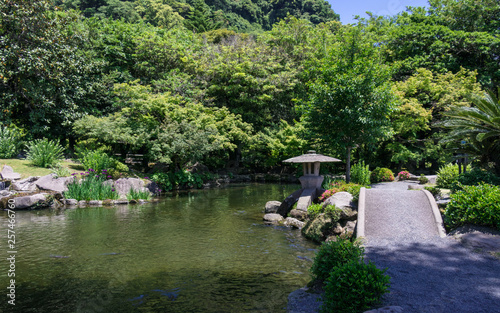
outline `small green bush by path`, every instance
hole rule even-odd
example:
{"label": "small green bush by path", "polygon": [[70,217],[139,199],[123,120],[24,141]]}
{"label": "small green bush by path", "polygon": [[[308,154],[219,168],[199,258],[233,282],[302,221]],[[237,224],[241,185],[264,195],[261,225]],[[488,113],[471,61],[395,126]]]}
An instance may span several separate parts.
{"label": "small green bush by path", "polygon": [[151,196],[150,192],[148,191],[134,190],[136,189],[131,188],[127,196],[128,201],[135,200],[150,200]]}
{"label": "small green bush by path", "polygon": [[425,190],[429,191],[435,198],[439,196],[441,196],[441,190],[439,188],[435,187],[434,187],[429,186],[425,187]]}
{"label": "small green bush by path", "polygon": [[422,173],[418,179],[420,185],[421,184],[427,184],[429,181],[429,179],[423,174]]}
{"label": "small green bush by path", "polygon": [[311,271],[313,280],[322,282],[326,280],[330,274],[330,273],[333,268],[342,266],[353,261],[360,262],[363,258],[364,248],[360,246],[358,242],[353,242],[348,239],[339,236],[336,241],[323,242],[315,256]]}
{"label": "small green bush by path", "polygon": [[16,157],[21,148],[22,144],[21,140],[22,134],[18,129],[0,126],[0,159],[6,159]]}
{"label": "small green bush by path", "polygon": [[55,141],[49,140],[45,138],[43,139],[39,139],[32,141],[27,144],[28,151],[27,155],[27,159],[31,161],[32,165],[47,168],[54,166],[61,160],[63,159],[63,154],[64,148],[60,144]]}
{"label": "small green bush by path", "polygon": [[369,185],[370,183],[370,177],[371,173],[369,169],[369,165],[365,165],[365,161],[361,161],[351,167],[351,182],[356,184],[363,185]]}
{"label": "small green bush by path", "polygon": [[76,179],[66,187],[69,189],[64,193],[65,198],[70,199],[83,200],[88,201],[93,200],[97,200],[118,199],[118,193],[114,190],[112,186],[104,183],[106,178],[105,172],[104,174],[98,175],[81,175],[84,177],[80,180]]}
{"label": "small green bush by path", "polygon": [[445,224],[452,229],[462,225],[470,224],[494,227],[500,230],[500,187],[481,183],[477,186],[461,186],[462,190],[458,191],[451,195],[451,199],[445,210],[444,217]]}
{"label": "small green bush by path", "polygon": [[449,163],[441,167],[437,173],[437,176],[436,183],[438,187],[447,189],[451,189],[453,185],[455,185],[458,179],[459,173],[458,165]]}
{"label": "small green bush by path", "polygon": [[380,270],[372,263],[365,264],[363,261],[354,260],[346,264],[333,268],[326,282],[325,291],[321,308],[322,313],[338,312],[343,313],[362,312],[368,310],[374,305],[380,303],[383,294],[387,293],[390,282],[389,276],[385,275],[385,270]]}
{"label": "small green bush by path", "polygon": [[477,185],[480,183],[484,183],[492,185],[500,185],[500,178],[494,174],[486,170],[478,168],[474,168],[471,170],[466,172],[459,175],[457,180],[452,185],[450,189],[454,192],[461,189],[461,185]]}
{"label": "small green bush by path", "polygon": [[371,181],[372,183],[385,182],[390,182],[395,180],[394,175],[392,171],[390,169],[386,168],[380,168],[378,167],[372,171],[371,176]]}

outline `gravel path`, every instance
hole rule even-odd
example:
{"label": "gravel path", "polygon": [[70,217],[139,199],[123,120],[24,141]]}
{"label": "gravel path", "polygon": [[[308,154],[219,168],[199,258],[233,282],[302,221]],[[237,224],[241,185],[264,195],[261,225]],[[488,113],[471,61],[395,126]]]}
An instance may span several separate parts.
{"label": "gravel path", "polygon": [[409,182],[375,184],[372,190],[366,190],[366,235],[365,244],[366,256],[380,268],[388,268],[387,273],[391,278],[390,293],[384,297],[383,306],[401,306],[405,312],[451,312],[455,313],[466,312],[500,312],[500,262],[489,255],[475,253],[465,248],[452,238],[439,238],[430,209],[417,194],[423,193],[416,191],[406,191]]}

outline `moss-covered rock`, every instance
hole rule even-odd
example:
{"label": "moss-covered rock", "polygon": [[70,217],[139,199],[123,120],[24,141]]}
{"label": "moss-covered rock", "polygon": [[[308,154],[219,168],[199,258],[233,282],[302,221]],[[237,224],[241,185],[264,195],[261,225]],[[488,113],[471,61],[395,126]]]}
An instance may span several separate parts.
{"label": "moss-covered rock", "polygon": [[317,216],[313,219],[308,221],[302,229],[302,233],[305,237],[314,241],[318,242],[324,241],[335,227],[339,219],[338,217],[335,217],[330,214],[326,213],[322,213]]}

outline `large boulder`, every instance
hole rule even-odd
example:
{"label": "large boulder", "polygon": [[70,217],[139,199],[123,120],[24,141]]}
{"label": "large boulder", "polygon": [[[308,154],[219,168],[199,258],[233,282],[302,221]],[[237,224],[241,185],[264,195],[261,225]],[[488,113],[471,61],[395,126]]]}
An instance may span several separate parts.
{"label": "large boulder", "polygon": [[324,241],[330,234],[333,228],[337,225],[338,219],[329,214],[323,213],[317,216],[313,219],[307,222],[302,229],[302,233],[305,237],[314,241],[318,242]]}
{"label": "large boulder", "polygon": [[285,227],[286,226],[293,227],[300,229],[304,228],[305,222],[300,221],[297,219],[291,217],[287,217],[284,222]]}
{"label": "large boulder", "polygon": [[40,178],[38,177],[31,176],[27,178],[22,180],[16,181],[11,184],[11,189],[17,191],[34,191],[38,188],[37,187],[35,182]]}
{"label": "large boulder", "polygon": [[342,209],[345,207],[356,209],[357,207],[356,203],[353,202],[353,197],[350,193],[346,192],[337,192],[332,196],[330,197],[324,202],[323,207],[325,207],[328,205],[333,205],[337,207],[338,208]]}
{"label": "large boulder", "polygon": [[17,210],[36,208],[47,207],[49,206],[51,201],[48,198],[48,194],[44,193],[42,193],[38,194],[13,198],[16,211]]}
{"label": "large boulder", "polygon": [[281,215],[273,213],[269,213],[264,215],[263,220],[268,223],[274,224],[278,224],[285,219],[281,216]]}
{"label": "large boulder", "polygon": [[265,206],[265,213],[277,213],[278,210],[281,205],[281,202],[277,201],[268,201]]}
{"label": "large boulder", "polygon": [[62,193],[63,192],[68,190],[67,186],[72,182],[73,182],[75,178],[73,176],[69,177],[63,177],[55,178],[58,177],[54,174],[49,174],[38,179],[35,183],[38,188],[38,189],[43,190],[54,191]]}
{"label": "large boulder", "polygon": [[292,209],[289,214],[290,216],[301,221],[303,221],[307,219],[308,213],[304,211],[295,209]]}
{"label": "large boulder", "polygon": [[21,175],[13,171],[12,167],[5,165],[0,173],[1,178],[4,180],[8,180],[10,181],[17,180],[21,178]]}
{"label": "large boulder", "polygon": [[145,187],[144,183],[141,179],[135,178],[120,178],[114,182],[114,187],[119,196],[120,199],[126,199],[126,195],[130,192],[131,189],[134,189],[136,191],[150,191],[146,188]]}

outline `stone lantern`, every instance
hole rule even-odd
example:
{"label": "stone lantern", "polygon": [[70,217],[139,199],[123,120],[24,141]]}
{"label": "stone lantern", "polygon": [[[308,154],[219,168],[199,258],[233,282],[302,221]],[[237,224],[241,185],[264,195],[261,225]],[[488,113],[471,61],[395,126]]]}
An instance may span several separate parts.
{"label": "stone lantern", "polygon": [[303,189],[313,189],[320,188],[323,181],[324,177],[319,175],[320,169],[320,163],[333,162],[341,162],[341,160],[315,153],[317,152],[312,150],[305,154],[282,161],[288,163],[303,163],[303,176],[299,178]]}
{"label": "stone lantern", "polygon": [[302,163],[304,175],[299,178],[302,188],[286,198],[279,208],[277,213],[283,216],[287,216],[292,206],[297,202],[297,210],[306,211],[307,213],[307,208],[318,195],[324,191],[321,187],[324,177],[319,175],[320,171],[320,163],[333,162],[341,162],[341,160],[315,153],[317,151],[309,151],[305,154],[282,161],[288,163]]}

